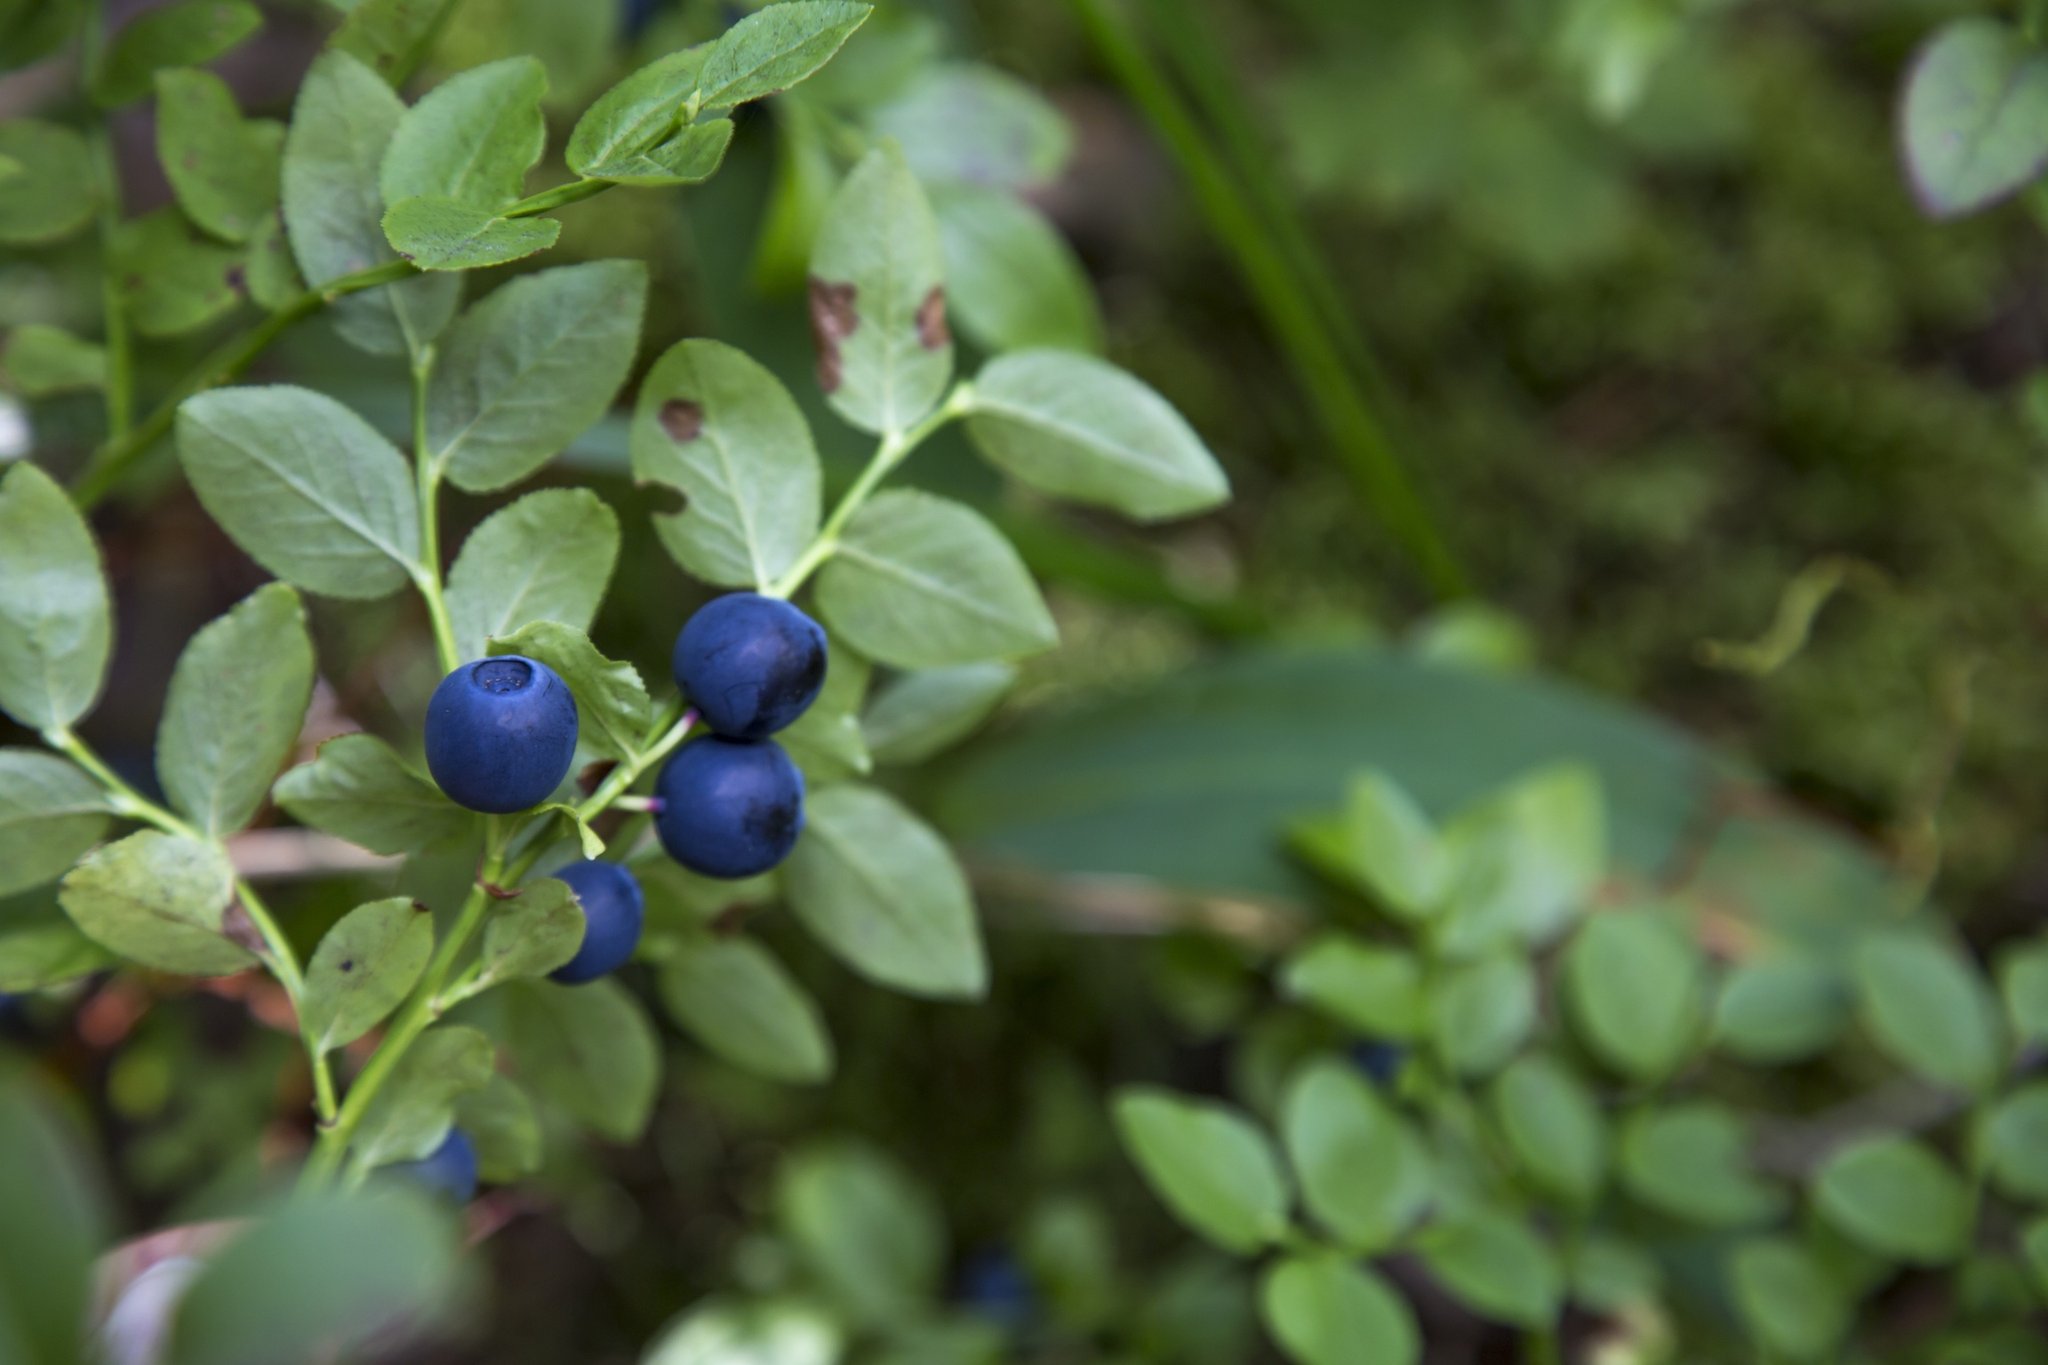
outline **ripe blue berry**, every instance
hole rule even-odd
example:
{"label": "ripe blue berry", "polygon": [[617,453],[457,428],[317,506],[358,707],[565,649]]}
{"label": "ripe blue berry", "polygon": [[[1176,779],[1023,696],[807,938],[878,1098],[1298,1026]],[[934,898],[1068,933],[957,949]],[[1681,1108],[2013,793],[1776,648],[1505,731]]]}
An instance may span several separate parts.
{"label": "ripe blue berry", "polygon": [[573,694],[561,678],[545,665],[522,656],[504,655],[463,665],[443,678],[428,705],[424,733],[426,760],[436,782],[450,799],[472,811],[509,814],[539,805],[555,791],[569,771],[577,741],[579,716]]}
{"label": "ripe blue berry", "polygon": [[714,733],[732,738],[762,739],[787,727],[811,705],[821,689],[827,668],[827,641],[821,627],[788,601],[740,591],[716,598],[692,616],[680,633],[673,653],[673,669],[678,685]]}
{"label": "ripe blue berry", "polygon": [[616,970],[630,959],[640,938],[644,915],[644,899],[640,885],[628,870],[614,862],[591,860],[572,864],[552,874],[571,888],[585,916],[585,935],[575,956],[551,973],[552,979],[567,984],[583,984]]}
{"label": "ripe blue berry", "polygon": [[429,1190],[447,1197],[457,1204],[467,1204],[476,1195],[479,1178],[478,1158],[470,1140],[460,1129],[450,1128],[442,1143],[426,1157],[415,1161],[394,1164],[388,1168],[393,1174],[412,1180]]}
{"label": "ripe blue berry", "polygon": [[766,740],[750,742],[707,736],[686,745],[667,761],[657,780],[656,793],[662,805],[655,821],[660,840],[672,858],[689,869],[711,877],[737,879],[765,872],[780,863],[792,848],[803,826],[804,779],[778,743]]}

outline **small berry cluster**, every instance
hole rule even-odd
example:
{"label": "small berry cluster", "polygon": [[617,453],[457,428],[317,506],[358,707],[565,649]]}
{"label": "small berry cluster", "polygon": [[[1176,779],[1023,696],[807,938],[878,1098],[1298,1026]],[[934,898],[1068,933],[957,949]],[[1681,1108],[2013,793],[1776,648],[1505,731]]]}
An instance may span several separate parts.
{"label": "small berry cluster", "polygon": [[[707,876],[734,880],[768,871],[787,857],[803,827],[804,780],[793,761],[771,736],[789,726],[814,702],[822,686],[827,662],[826,634],[805,613],[785,601],[752,593],[732,593],[697,611],[680,632],[672,659],[676,682],[710,732],[671,755],[656,779],[656,829],[664,849],[682,865]],[[567,777],[576,748],[580,718],[572,690],[556,672],[531,657],[504,655],[468,663],[446,676],[429,702],[424,735],[428,768],[446,796],[466,808],[495,815],[527,810],[547,800]],[[628,869],[615,862],[583,861],[557,871],[585,912],[586,933],[575,956],[552,974],[569,985],[592,981],[625,965],[637,946],[645,910],[641,888]]]}

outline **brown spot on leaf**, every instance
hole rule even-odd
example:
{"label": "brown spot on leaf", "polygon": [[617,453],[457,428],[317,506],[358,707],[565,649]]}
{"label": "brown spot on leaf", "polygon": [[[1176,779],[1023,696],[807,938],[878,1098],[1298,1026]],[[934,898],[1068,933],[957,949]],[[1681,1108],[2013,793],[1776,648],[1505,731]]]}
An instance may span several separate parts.
{"label": "brown spot on leaf", "polygon": [[836,392],[843,381],[842,345],[857,329],[860,321],[855,306],[858,288],[852,283],[830,283],[814,276],[809,279],[809,310],[813,336],[818,352],[817,372],[821,388],[828,393]]}
{"label": "brown spot on leaf", "polygon": [[491,882],[481,882],[481,887],[491,899],[504,901],[518,898],[521,893],[517,888],[507,888]]}
{"label": "brown spot on leaf", "polygon": [[671,439],[679,443],[686,443],[694,440],[701,434],[704,418],[702,404],[682,399],[673,399],[664,403],[659,411],[658,420],[663,429]]}
{"label": "brown spot on leaf", "polygon": [[415,898],[411,903],[413,909],[416,913],[423,914],[432,914],[432,909],[428,904]]}
{"label": "brown spot on leaf", "polygon": [[196,152],[188,151],[180,158],[182,169],[189,171],[196,171],[199,166],[199,160]]}
{"label": "brown spot on leaf", "polygon": [[945,294],[942,286],[934,286],[921,302],[916,315],[917,332],[920,345],[927,350],[941,350],[952,344],[947,320]]}
{"label": "brown spot on leaf", "polygon": [[227,267],[224,276],[225,282],[229,288],[239,292],[244,291],[246,286],[246,273],[244,267],[238,262]]}
{"label": "brown spot on leaf", "polygon": [[353,959],[344,959],[339,965],[339,970],[345,973],[352,972],[355,965]]}

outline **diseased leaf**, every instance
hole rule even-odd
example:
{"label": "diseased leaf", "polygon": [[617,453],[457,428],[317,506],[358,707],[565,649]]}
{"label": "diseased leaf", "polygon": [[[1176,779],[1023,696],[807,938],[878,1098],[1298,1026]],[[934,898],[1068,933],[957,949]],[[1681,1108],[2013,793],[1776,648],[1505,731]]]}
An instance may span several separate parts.
{"label": "diseased leaf", "polygon": [[1183,1223],[1225,1250],[1247,1255],[1281,1239],[1287,1230],[1288,1187],[1280,1163],[1264,1133],[1239,1111],[1222,1104],[1187,1099],[1165,1091],[1139,1087],[1119,1092],[1112,1111],[1121,1140],[1156,1194]]}
{"label": "diseased leaf", "polygon": [[123,26],[113,38],[93,83],[93,99],[103,107],[119,106],[141,98],[150,92],[154,76],[160,69],[203,66],[241,43],[261,26],[262,14],[247,0],[174,0],[170,3],[143,12]]}
{"label": "diseased leaf", "polygon": [[388,242],[398,255],[425,271],[460,271],[504,264],[552,247],[559,236],[561,226],[558,220],[537,217],[505,218],[446,197],[425,196],[401,200],[384,214],[380,224]]}
{"label": "diseased leaf", "polygon": [[315,658],[299,596],[288,586],[274,583],[265,586],[194,636],[173,670],[156,750],[158,776],[173,805],[208,834],[220,838],[245,826],[257,811],[277,774],[295,748],[310,699]]}
{"label": "diseased leaf", "polygon": [[419,1035],[366,1108],[351,1147],[352,1160],[365,1169],[401,1161],[418,1160],[430,1155],[444,1140],[452,1124],[457,1098],[486,1086],[494,1072],[495,1049],[489,1037],[474,1028],[441,1023]]}
{"label": "diseased leaf", "polygon": [[949,848],[929,827],[885,793],[866,787],[836,786],[814,793],[808,803],[805,828],[783,871],[790,906],[813,935],[856,971],[879,983],[914,995],[976,998],[987,990],[987,966],[969,884]]}
{"label": "diseased leaf", "polygon": [[23,245],[55,241],[78,231],[92,220],[100,198],[96,178],[81,171],[91,164],[91,150],[83,135],[66,126],[35,120],[16,119],[0,122],[0,155],[16,166],[0,196],[0,243]]}
{"label": "diseased leaf", "polygon": [[725,108],[774,95],[800,82],[822,67],[873,11],[870,5],[842,0],[801,0],[769,5],[739,20],[708,48],[696,88],[704,109]]}
{"label": "diseased leaf", "polygon": [[276,209],[280,192],[280,172],[284,127],[272,120],[245,120],[227,84],[209,71],[174,68],[156,73],[158,157],[182,210],[203,230],[228,242],[244,243]]}
{"label": "diseased leaf", "polygon": [[953,372],[953,344],[946,318],[943,250],[936,221],[922,191],[893,142],[870,152],[848,175],[827,206],[812,249],[809,297],[820,384],[835,410],[855,427],[878,434],[902,432],[935,408]]}
{"label": "diseased leaf", "polygon": [[582,742],[618,758],[636,754],[645,740],[653,706],[637,672],[631,665],[603,657],[580,631],[554,621],[533,621],[507,637],[493,637],[488,643],[490,654],[519,654],[540,661],[563,678],[577,702]]}
{"label": "diseased leaf", "polygon": [[913,490],[892,490],[873,498],[850,520],[839,547],[818,578],[818,605],[830,629],[867,657],[899,668],[935,667],[1020,656],[1048,648],[1057,641],[1057,629],[1027,569],[1008,542],[983,517],[962,505]]}
{"label": "diseased leaf", "polygon": [[509,282],[466,312],[442,344],[428,399],[427,443],[434,459],[458,486],[473,492],[494,491],[532,474],[605,413],[626,379],[637,348],[646,289],[645,266],[633,261],[599,261],[541,271]]}
{"label": "diseased leaf", "polygon": [[41,750],[0,746],[0,897],[43,885],[61,875],[105,836],[112,812],[106,794],[94,780],[68,760]]}
{"label": "diseased leaf", "polygon": [[429,908],[403,896],[359,905],[337,922],[323,937],[306,967],[306,991],[300,1007],[300,1026],[309,1046],[322,1053],[343,1047],[368,1033],[403,1002],[428,964],[434,945],[434,921]]}
{"label": "diseased leaf", "polygon": [[380,166],[379,189],[387,207],[421,196],[443,198],[492,213],[521,198],[526,175],[544,151],[546,130],[540,104],[548,86],[545,68],[535,56],[515,56],[464,71],[435,86],[402,116]]}
{"label": "diseased leaf", "polygon": [[400,589],[418,568],[419,516],[405,459],[368,423],[334,399],[295,386],[253,386],[214,390],[185,400],[176,418],[177,445],[186,473],[201,503],[236,543],[270,571],[306,590],[336,597],[374,599]]}
{"label": "diseased leaf", "polygon": [[[363,0],[336,39],[341,48],[317,58],[301,86],[285,141],[282,169],[282,204],[292,252],[306,281],[316,286],[396,260],[381,228],[385,209],[379,186],[380,164],[406,107],[380,76],[348,53],[351,28],[395,6],[386,0]],[[454,278],[426,275],[382,286],[336,301],[332,310],[338,332],[353,345],[376,354],[413,355],[440,333],[454,314],[462,286]],[[438,7],[453,0],[431,0]]]}
{"label": "diseased leaf", "polygon": [[1901,106],[1901,144],[1911,182],[1924,210],[1936,217],[1955,217],[1980,209],[2022,188],[2048,166],[2048,55],[1999,20],[1977,17],[1948,22],[1921,48],[1910,69]]}
{"label": "diseased leaf", "polygon": [[233,894],[233,869],[219,847],[148,829],[96,850],[64,878],[59,896],[65,911],[86,935],[117,954],[156,969],[201,977],[229,974],[255,964],[253,956],[223,935],[223,922]]}
{"label": "diseased leaf", "polygon": [[479,983],[493,983],[518,977],[542,977],[565,964],[578,952],[586,932],[586,921],[580,906],[567,884],[553,877],[535,880],[521,889],[519,896],[495,906],[485,926],[479,968]]}
{"label": "diseased leaf", "polygon": [[833,1067],[833,1047],[820,1010],[813,999],[766,949],[749,938],[683,937],[661,964],[661,994],[670,1016],[709,1050],[738,1067],[788,1084],[814,1084],[830,1077]]}
{"label": "diseased leaf", "polygon": [[428,779],[408,767],[383,740],[368,734],[347,734],[323,743],[314,761],[288,770],[275,784],[275,798],[282,807],[303,823],[385,855],[411,854],[470,835],[476,826],[474,814],[454,805]]}
{"label": "diseased leaf", "polygon": [[86,524],[60,486],[35,465],[21,461],[0,477],[0,708],[32,730],[66,728],[90,710],[103,682],[109,649],[110,609],[98,548]]}
{"label": "diseased leaf", "polygon": [[794,563],[819,528],[821,468],[808,423],[786,389],[767,370],[731,346],[712,340],[685,340],[663,353],[640,388],[630,433],[634,478],[663,484],[685,495],[682,512],[656,515],[655,525],[666,548],[688,572],[714,585],[767,587]]}
{"label": "diseased leaf", "polygon": [[529,494],[494,513],[468,536],[448,576],[446,598],[459,653],[465,660],[484,657],[490,637],[508,635],[535,621],[548,620],[585,632],[599,607],[619,554],[620,535],[616,515],[589,489],[549,489]]}

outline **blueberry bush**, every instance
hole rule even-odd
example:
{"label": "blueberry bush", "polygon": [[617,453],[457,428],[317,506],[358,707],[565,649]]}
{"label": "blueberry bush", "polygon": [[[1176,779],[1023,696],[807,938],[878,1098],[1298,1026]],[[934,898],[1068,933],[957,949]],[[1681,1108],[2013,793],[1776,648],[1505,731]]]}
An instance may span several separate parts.
{"label": "blueberry bush", "polygon": [[[0,496],[0,1361],[642,1360],[649,1365],[1415,1365],[1458,1360],[2036,1362],[2048,1306],[2048,936],[1949,913],[2027,822],[2025,730],[1997,757],[1966,742],[1972,703],[2024,713],[2029,689],[1972,692],[1979,664],[2034,623],[2009,590],[1948,614],[1886,571],[2030,566],[2034,469],[1914,481],[1933,445],[2010,436],[1923,372],[1867,387],[1869,337],[1920,346],[1985,271],[1984,223],[2035,211],[2048,155],[2048,10],[1884,4],[1875,12],[1609,0],[1498,6],[1076,0],[1045,8],[804,0],[566,5],[543,0],[0,0]],[[1732,461],[1678,434],[1626,472],[1544,458],[1683,424],[1612,398],[1638,370],[1765,433],[1754,521],[1837,529],[1877,483],[1897,538],[1723,564],[1700,526]],[[1532,670],[1537,652],[1715,726],[1753,705],[1797,736],[1757,765]],[[1931,653],[1947,723],[1885,822],[1859,829]],[[1813,52],[1846,32],[1893,102],[1869,207],[1870,137]],[[1779,619],[1754,643],[1699,639],[1684,581]],[[1765,191],[1734,288],[1716,238],[1737,165]],[[1659,693],[1653,648],[1674,641],[1733,684]],[[1115,109],[961,54],[1034,73],[1082,63],[1123,88]],[[1887,635],[1827,636],[1818,617],[1836,595],[1885,603]],[[1139,120],[1204,229],[1164,225]],[[1532,401],[1589,374],[1603,392],[1539,431]],[[1707,336],[1746,354],[1773,384],[1722,384]],[[1970,530],[1960,552],[1906,515],[1924,502]],[[1823,785],[1818,820],[1772,779]],[[1481,581],[1534,622],[1472,599]]]}

